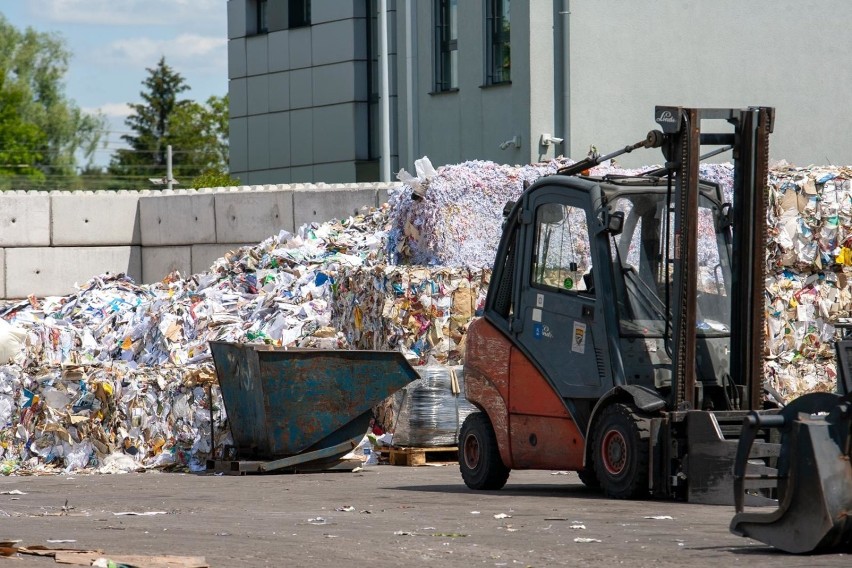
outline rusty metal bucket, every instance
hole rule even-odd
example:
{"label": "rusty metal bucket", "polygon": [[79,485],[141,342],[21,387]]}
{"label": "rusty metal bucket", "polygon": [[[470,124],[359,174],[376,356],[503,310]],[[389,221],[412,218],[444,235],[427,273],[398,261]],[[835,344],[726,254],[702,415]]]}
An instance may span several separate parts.
{"label": "rusty metal bucket", "polygon": [[348,440],[359,439],[367,432],[372,407],[419,376],[400,352],[287,349],[260,344],[241,344],[211,340],[210,345],[238,458],[274,460],[344,445]]}
{"label": "rusty metal bucket", "polygon": [[[831,393],[812,393],[795,400],[777,415],[767,416],[752,413],[745,420],[734,472],[736,513],[729,528],[734,534],[755,539],[787,552],[800,553],[852,550],[852,404],[852,395],[841,396]],[[746,473],[749,452],[756,430],[761,427],[779,428],[782,432],[781,453],[778,462],[778,508],[768,513],[746,512],[743,503],[750,477]]]}

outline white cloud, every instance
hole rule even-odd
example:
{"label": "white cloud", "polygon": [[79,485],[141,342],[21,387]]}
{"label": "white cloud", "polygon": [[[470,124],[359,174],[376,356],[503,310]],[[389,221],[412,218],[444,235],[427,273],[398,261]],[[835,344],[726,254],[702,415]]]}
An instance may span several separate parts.
{"label": "white cloud", "polygon": [[118,26],[137,26],[141,25],[160,26],[190,27],[208,32],[225,34],[223,27],[223,15],[227,9],[225,0],[27,0],[27,5],[31,13],[46,20],[62,24],[88,24]]}
{"label": "white cloud", "polygon": [[82,111],[89,114],[95,114],[99,113],[102,114],[108,118],[125,118],[133,112],[131,108],[125,103],[107,103],[95,108],[82,108]]}
{"label": "white cloud", "polygon": [[185,76],[187,71],[200,72],[210,71],[227,72],[227,38],[205,36],[189,33],[166,39],[156,39],[148,37],[129,38],[115,41],[106,46],[100,57],[113,64],[131,68],[154,68],[162,55],[166,58],[166,63]]}

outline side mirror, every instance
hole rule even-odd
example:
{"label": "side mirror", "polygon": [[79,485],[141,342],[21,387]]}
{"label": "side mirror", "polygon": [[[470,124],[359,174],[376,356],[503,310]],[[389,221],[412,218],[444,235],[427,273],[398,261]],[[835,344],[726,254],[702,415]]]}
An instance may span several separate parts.
{"label": "side mirror", "polygon": [[622,232],[624,223],[625,215],[623,211],[611,212],[607,217],[607,222],[606,229],[610,234],[614,235],[618,235]]}

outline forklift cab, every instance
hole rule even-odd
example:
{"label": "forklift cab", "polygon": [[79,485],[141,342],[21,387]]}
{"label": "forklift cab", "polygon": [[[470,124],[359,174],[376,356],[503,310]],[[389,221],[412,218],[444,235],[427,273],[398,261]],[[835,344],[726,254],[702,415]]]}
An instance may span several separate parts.
{"label": "forklift cab", "polygon": [[[665,178],[625,177],[545,178],[532,186],[509,213],[515,227],[507,227],[499,254],[507,255],[501,270],[514,270],[515,274],[494,274],[503,289],[496,289],[486,309],[492,322],[516,337],[518,347],[537,361],[563,398],[596,400],[618,385],[637,385],[665,396],[671,384],[670,326],[672,269],[666,258],[671,258],[675,239],[672,219],[666,219],[667,187]],[[698,402],[705,409],[732,409],[741,395],[730,381],[729,366],[730,334],[731,232],[724,216],[725,207],[720,186],[702,182],[699,192],[699,277],[697,303]]]}

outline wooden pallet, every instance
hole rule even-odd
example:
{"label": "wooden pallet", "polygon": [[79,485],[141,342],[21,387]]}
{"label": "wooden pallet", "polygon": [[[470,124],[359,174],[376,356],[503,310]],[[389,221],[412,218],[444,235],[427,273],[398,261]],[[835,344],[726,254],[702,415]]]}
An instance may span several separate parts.
{"label": "wooden pallet", "polygon": [[407,466],[414,466],[425,465],[431,463],[444,463],[457,461],[458,457],[458,448],[453,446],[451,447],[432,447],[428,448],[402,447],[385,448],[377,450],[382,457],[387,457],[390,465]]}

